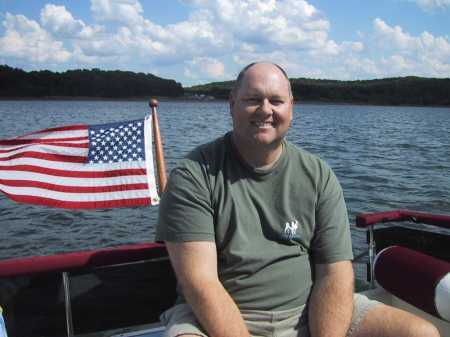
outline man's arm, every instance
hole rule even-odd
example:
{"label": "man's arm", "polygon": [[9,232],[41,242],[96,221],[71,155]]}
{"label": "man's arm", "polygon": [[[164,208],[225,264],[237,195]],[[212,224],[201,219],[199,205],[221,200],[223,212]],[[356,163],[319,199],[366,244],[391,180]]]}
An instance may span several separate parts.
{"label": "man's arm", "polygon": [[310,332],[312,337],[345,337],[350,324],[353,308],[353,300],[354,278],[352,265],[350,261],[341,261],[336,263],[326,264],[315,264],[315,280],[309,302],[309,322]]}
{"label": "man's arm", "polygon": [[186,242],[182,243],[166,242],[170,258],[178,280],[182,288],[183,293],[188,303],[192,308],[197,318],[210,337],[245,337],[250,336],[237,306],[222,285],[218,277],[217,268],[217,259],[216,246],[214,242],[202,241],[200,242]]}

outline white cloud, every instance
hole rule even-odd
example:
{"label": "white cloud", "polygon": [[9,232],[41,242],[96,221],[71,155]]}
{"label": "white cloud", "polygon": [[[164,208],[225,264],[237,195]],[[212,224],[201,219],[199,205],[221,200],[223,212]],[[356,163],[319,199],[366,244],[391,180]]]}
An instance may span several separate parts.
{"label": "white cloud", "polygon": [[[286,0],[282,1],[270,0],[220,0],[216,1],[192,0],[183,1],[192,8],[187,20],[163,26],[145,18],[141,4],[136,0],[91,0],[91,10],[95,25],[91,26],[76,18],[63,6],[48,4],[41,10],[41,28],[38,23],[41,34],[46,34],[48,40],[53,41],[54,45],[67,53],[58,55],[72,55],[72,59],[78,64],[119,64],[124,65],[137,63],[146,64],[172,65],[188,62],[188,72],[200,71],[199,77],[219,78],[224,76],[223,59],[238,60],[239,66],[247,60],[274,58],[287,64],[293,64],[295,60],[312,57],[323,60],[349,53],[359,53],[363,48],[362,43],[349,41],[340,44],[328,38],[330,24],[321,12],[305,0]],[[208,67],[203,68],[196,66],[199,60],[207,61]],[[32,42],[22,38],[23,50]],[[40,57],[42,63],[47,59]],[[53,40],[52,36],[62,41]]]}
{"label": "white cloud", "polygon": [[450,0],[415,0],[415,1],[419,7],[426,11],[443,10],[443,9],[450,8]]}
{"label": "white cloud", "polygon": [[192,60],[188,62],[184,70],[184,73],[187,77],[204,81],[222,79],[225,73],[225,67],[223,63],[213,58],[205,57],[197,57]]}
{"label": "white cloud", "polygon": [[98,26],[88,26],[81,20],[74,19],[71,13],[63,6],[59,6],[51,4],[46,4],[44,8],[41,11],[41,20],[42,26],[52,33],[54,36],[62,38],[85,39],[89,39],[94,38],[96,34],[101,33],[104,27]]}
{"label": "white cloud", "polygon": [[140,25],[142,24],[143,19],[142,15],[143,11],[142,7],[139,1],[133,0],[91,0],[91,10],[93,15],[96,20],[100,21],[121,23],[127,25],[127,26]]}
{"label": "white cloud", "polygon": [[381,65],[382,63],[384,69],[389,69],[389,73],[395,74],[410,73],[417,65],[413,61],[408,59],[403,56],[395,54],[387,58],[382,58],[381,61]]}
{"label": "white cloud", "polygon": [[298,49],[307,48],[319,49],[327,47],[328,38],[329,22],[323,18],[317,9],[303,0],[290,0],[280,1],[270,0],[266,1],[250,0],[243,1],[235,0],[215,2],[208,8],[216,26],[231,33],[235,39],[241,43],[257,44],[259,49],[284,48],[294,48]]}
{"label": "white cloud", "polygon": [[417,48],[418,41],[407,33],[403,32],[402,28],[399,26],[392,27],[388,25],[382,20],[379,18],[374,19],[374,27],[375,33],[379,37],[381,41],[380,45],[383,46],[396,47],[394,48],[405,50],[405,51],[410,50]]}
{"label": "white cloud", "polygon": [[5,57],[11,57],[29,60],[33,62],[53,62],[60,63],[67,62],[70,58],[70,53],[64,47],[62,42],[54,40],[49,33],[42,28],[36,21],[27,19],[24,15],[13,15],[7,12],[3,24],[5,28],[5,33],[0,39],[0,56]]}
{"label": "white cloud", "polygon": [[436,36],[427,31],[415,36],[396,25],[390,25],[378,17],[373,22],[372,31],[355,32],[356,40],[336,41],[329,37],[331,25],[324,13],[305,0],[219,0],[215,1],[199,0],[182,0],[191,9],[187,20],[161,26],[145,17],[141,3],[136,0],[90,0],[93,23],[89,25],[72,15],[66,7],[52,4],[45,5],[41,10],[40,23],[19,15],[6,14],[3,24],[6,28],[0,38],[0,58],[8,60],[22,59],[45,67],[49,64],[62,63],[69,67],[97,66],[101,68],[116,68],[149,71],[157,66],[161,73],[166,69],[183,68],[185,77],[201,81],[233,78],[242,66],[254,61],[268,60],[278,63],[285,68],[292,77],[307,77],[343,79],[409,75],[438,76],[450,76],[450,44],[447,37]]}
{"label": "white cloud", "polygon": [[[374,20],[374,26],[378,47],[382,50],[389,52],[391,51],[400,55],[421,61],[423,65],[428,64],[442,64],[450,62],[450,42],[447,37],[437,36],[437,37],[426,31],[417,36],[413,36],[403,31],[400,26],[391,27],[379,18]],[[443,75],[434,72],[438,77]],[[428,60],[432,62],[424,62]]]}
{"label": "white cloud", "polygon": [[404,31],[400,26],[391,27],[382,20],[378,18],[374,20],[374,28],[376,44],[376,48],[386,56],[382,57],[381,62],[387,74],[404,75],[411,75],[445,77],[450,76],[450,42],[447,37],[437,36],[437,37],[426,31],[417,36],[413,36]]}
{"label": "white cloud", "polygon": [[77,34],[81,32],[85,25],[81,20],[75,20],[69,11],[68,12],[64,6],[58,6],[50,4],[46,4],[44,8],[41,11],[41,21],[44,27],[48,29],[53,33],[58,36],[72,36]]}

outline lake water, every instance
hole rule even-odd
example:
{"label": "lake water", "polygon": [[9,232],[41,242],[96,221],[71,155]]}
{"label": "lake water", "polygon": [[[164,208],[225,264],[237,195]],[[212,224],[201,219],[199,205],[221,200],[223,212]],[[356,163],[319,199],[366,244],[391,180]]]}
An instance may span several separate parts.
{"label": "lake water", "polygon": [[[385,211],[399,208],[450,214],[450,108],[398,107],[385,107],[373,106],[296,104],[292,126],[288,134],[288,140],[321,157],[333,168],[343,187],[351,223],[359,212]],[[0,259],[98,248],[130,243],[153,241],[157,207],[126,208],[79,211],[65,210],[15,203],[0,193]],[[51,127],[82,123],[95,124],[142,118],[150,109],[145,101],[0,101],[0,139],[15,137],[32,131]],[[169,170],[191,149],[197,145],[222,135],[231,128],[227,102],[196,102],[162,101],[158,110],[161,130],[164,139],[166,163]],[[352,229],[355,254],[365,248],[365,233]]]}

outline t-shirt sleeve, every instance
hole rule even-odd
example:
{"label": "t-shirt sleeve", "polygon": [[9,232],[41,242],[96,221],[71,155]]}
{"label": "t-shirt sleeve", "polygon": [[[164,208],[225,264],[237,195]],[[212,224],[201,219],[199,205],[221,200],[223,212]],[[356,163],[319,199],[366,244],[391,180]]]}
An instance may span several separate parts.
{"label": "t-shirt sleeve", "polygon": [[342,189],[335,175],[329,167],[325,165],[323,169],[322,181],[318,196],[315,216],[316,228],[312,245],[314,263],[331,263],[340,261],[353,259],[351,239],[347,210],[343,195]]}
{"label": "t-shirt sleeve", "polygon": [[171,173],[166,189],[162,196],[159,207],[159,213],[156,231],[156,241],[186,242],[189,241],[215,241],[213,218],[213,212],[210,199],[210,193],[203,174],[198,166],[191,170],[185,166],[174,169]]}

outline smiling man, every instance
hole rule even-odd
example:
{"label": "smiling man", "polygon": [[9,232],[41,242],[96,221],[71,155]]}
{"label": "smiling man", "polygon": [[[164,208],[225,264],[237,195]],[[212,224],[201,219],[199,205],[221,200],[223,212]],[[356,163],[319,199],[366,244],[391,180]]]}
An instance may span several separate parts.
{"label": "smiling man", "polygon": [[331,169],[320,159],[286,141],[285,136],[292,120],[293,98],[288,78],[283,69],[273,63],[254,63],[244,68],[239,75],[230,97],[230,109],[234,129],[224,136],[193,151],[172,172],[160,205],[157,240],[165,241],[180,287],[178,303],[162,315],[161,319],[167,325],[166,336],[200,336],[221,337],[266,336],[285,337],[358,336],[435,337],[439,335],[432,325],[412,315],[353,294],[352,247],[347,213],[341,187]]}

